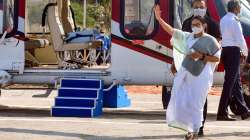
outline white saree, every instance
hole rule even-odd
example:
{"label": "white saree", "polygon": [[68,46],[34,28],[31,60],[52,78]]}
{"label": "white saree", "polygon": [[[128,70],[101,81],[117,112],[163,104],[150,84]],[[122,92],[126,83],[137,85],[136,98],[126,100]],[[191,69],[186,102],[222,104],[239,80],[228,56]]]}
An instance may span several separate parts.
{"label": "white saree", "polygon": [[[190,51],[190,49],[193,45],[199,39],[194,38],[193,34],[185,32],[179,30],[175,30],[171,40],[171,42],[174,47],[174,61],[178,72],[175,77],[174,80],[170,102],[166,114],[168,126],[178,128],[190,132],[198,132],[200,127],[202,126],[203,116],[203,109],[206,99],[209,90],[212,85],[213,81],[213,74],[217,63],[208,62],[205,66],[200,75],[194,76],[188,71],[184,67],[180,66],[186,53],[187,55]],[[214,56],[220,57],[220,50]]]}

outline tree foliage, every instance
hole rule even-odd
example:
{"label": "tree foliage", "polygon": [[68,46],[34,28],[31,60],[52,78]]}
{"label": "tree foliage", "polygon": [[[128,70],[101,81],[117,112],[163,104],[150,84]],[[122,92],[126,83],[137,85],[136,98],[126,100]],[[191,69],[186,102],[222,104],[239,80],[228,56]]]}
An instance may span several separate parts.
{"label": "tree foliage", "polygon": [[[105,24],[103,24],[105,29],[110,32],[111,24],[111,0],[98,0],[98,4],[96,4],[96,0],[87,0],[88,5],[87,6],[87,27],[93,27],[103,22]],[[72,0],[71,3],[75,13],[76,21],[77,25],[79,26],[83,25],[83,0]]]}

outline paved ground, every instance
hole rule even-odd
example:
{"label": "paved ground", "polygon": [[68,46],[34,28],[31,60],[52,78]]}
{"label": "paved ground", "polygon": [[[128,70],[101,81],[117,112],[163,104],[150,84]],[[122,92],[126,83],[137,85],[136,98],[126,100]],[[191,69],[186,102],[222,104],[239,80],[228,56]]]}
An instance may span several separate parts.
{"label": "paved ground", "polygon": [[[161,104],[161,94],[130,94],[132,101],[132,105],[130,108],[116,109],[105,109],[103,115],[98,118],[58,118],[50,117],[50,106],[53,105],[53,99],[56,95],[55,91],[47,98],[32,98],[32,96],[44,93],[44,91],[24,90],[12,90],[8,91],[3,91],[0,100],[1,107],[0,114],[0,139],[3,140],[166,140],[179,140],[183,139],[184,132],[168,127],[165,122],[165,113],[162,109]],[[200,140],[250,140],[250,120],[233,122],[219,122],[215,121],[215,115],[219,98],[218,96],[209,96],[209,108],[208,121],[205,128],[205,137]]]}

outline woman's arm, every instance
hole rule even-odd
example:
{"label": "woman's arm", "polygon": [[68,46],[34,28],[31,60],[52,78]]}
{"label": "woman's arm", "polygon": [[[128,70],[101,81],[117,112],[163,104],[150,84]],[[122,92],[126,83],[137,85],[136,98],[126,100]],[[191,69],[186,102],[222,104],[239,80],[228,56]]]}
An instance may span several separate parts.
{"label": "woman's arm", "polygon": [[154,9],[155,15],[156,18],[161,26],[166,32],[172,36],[174,31],[174,28],[164,21],[161,17],[161,13],[160,6],[158,5],[156,5]]}
{"label": "woman's arm", "polygon": [[195,52],[186,56],[190,57],[195,60],[195,59],[199,59],[204,61],[207,62],[219,62],[220,60],[220,58],[216,56],[212,56],[200,53],[201,52]]}
{"label": "woman's arm", "polygon": [[219,62],[220,60],[220,58],[216,56],[214,56],[204,55],[204,61],[209,62]]}

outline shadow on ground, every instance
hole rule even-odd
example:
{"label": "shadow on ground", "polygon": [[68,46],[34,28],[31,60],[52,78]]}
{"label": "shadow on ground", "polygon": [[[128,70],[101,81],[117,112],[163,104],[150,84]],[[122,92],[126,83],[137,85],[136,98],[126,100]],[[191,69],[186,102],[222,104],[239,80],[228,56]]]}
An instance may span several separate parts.
{"label": "shadow on ground", "polygon": [[[169,135],[151,136],[144,136],[126,137],[122,137],[116,136],[118,137],[100,136],[90,135],[86,134],[76,133],[63,132],[57,131],[50,131],[38,130],[26,129],[8,128],[0,128],[0,132],[10,133],[23,134],[28,134],[46,136],[51,136],[56,137],[54,136],[69,138],[78,138],[84,140],[94,140],[98,139],[105,140],[136,140],[155,139],[173,139],[175,138],[179,139],[183,138],[183,135]],[[242,137],[240,138],[250,137],[250,132],[234,132],[232,133],[219,133],[215,134],[207,135],[203,138],[217,138],[224,137],[226,140],[226,137],[237,136],[238,138]]]}
{"label": "shadow on ground", "polygon": [[21,109],[23,108],[18,109],[14,108],[16,109],[10,108],[6,108],[4,109],[0,109],[0,117],[50,117],[50,110],[34,109]]}
{"label": "shadow on ground", "polygon": [[[133,111],[126,111],[115,110],[111,111],[104,111],[102,116],[101,116],[95,119],[115,119],[117,120],[122,119],[137,120],[141,120],[146,122],[143,123],[165,123],[165,111],[137,111],[139,110]],[[18,108],[14,108],[4,107],[6,108],[1,107],[0,110],[0,117],[50,117],[50,110],[46,109],[34,109]],[[207,120],[210,121],[215,121],[216,115],[217,114],[208,114]]]}
{"label": "shadow on ground", "polygon": [[100,136],[91,135],[78,133],[70,133],[66,132],[52,131],[36,130],[28,129],[7,128],[0,128],[0,133],[4,132],[9,133],[27,134],[37,135],[46,136],[51,136],[56,137],[54,136],[69,138],[78,138],[84,140],[100,140],[98,139],[105,140],[136,140],[153,139],[164,139],[177,138],[181,138],[184,136],[178,135],[171,135],[153,136],[147,136],[129,137],[120,137]]}

